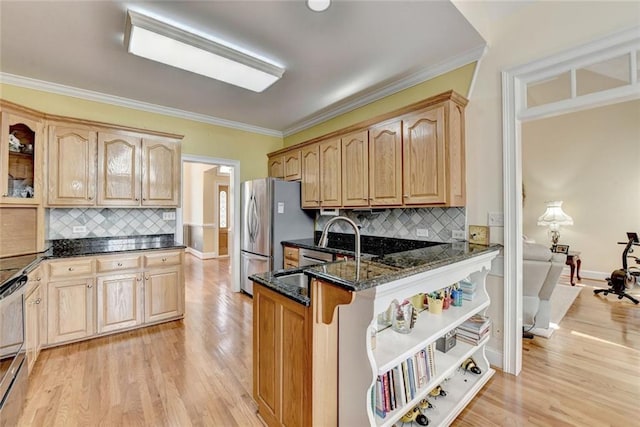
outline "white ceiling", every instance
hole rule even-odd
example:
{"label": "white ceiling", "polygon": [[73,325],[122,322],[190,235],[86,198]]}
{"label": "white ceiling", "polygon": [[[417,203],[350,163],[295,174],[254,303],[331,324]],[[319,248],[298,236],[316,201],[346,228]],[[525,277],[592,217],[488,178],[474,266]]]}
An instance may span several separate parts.
{"label": "white ceiling", "polygon": [[[26,1],[0,0],[0,70],[5,81],[19,76],[120,97],[288,133],[310,124],[316,119],[329,117],[364,99],[372,99],[429,77],[449,64],[463,65],[477,58],[486,43],[450,1],[335,1],[325,13],[311,12],[302,0],[288,1]],[[285,67],[286,71],[282,79],[262,93],[256,93],[128,54],[123,43],[127,7],[172,21],[254,52]]]}

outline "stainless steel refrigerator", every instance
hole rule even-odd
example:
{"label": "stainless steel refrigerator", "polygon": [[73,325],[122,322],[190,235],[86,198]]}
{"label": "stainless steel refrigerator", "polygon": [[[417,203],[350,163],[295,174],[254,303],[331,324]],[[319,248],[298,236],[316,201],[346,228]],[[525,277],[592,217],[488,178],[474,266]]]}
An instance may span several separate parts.
{"label": "stainless steel refrigerator", "polygon": [[305,211],[301,209],[301,187],[299,182],[291,182],[270,178],[243,182],[241,186],[241,289],[247,293],[253,296],[252,283],[247,277],[253,274],[265,272],[283,268],[283,250],[281,242],[285,240],[313,238],[314,232],[314,211]]}

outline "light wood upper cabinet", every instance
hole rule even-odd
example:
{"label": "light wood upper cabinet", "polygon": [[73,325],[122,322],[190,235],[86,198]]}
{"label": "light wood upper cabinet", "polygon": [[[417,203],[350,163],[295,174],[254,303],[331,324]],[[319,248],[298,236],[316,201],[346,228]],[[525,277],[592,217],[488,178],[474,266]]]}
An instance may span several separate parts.
{"label": "light wood upper cabinet", "polygon": [[446,174],[446,181],[447,187],[445,191],[447,198],[446,202],[447,206],[456,206],[461,207],[466,205],[466,185],[465,134],[465,114],[464,105],[451,101],[446,102],[445,119],[446,151],[448,168]]}
{"label": "light wood upper cabinet", "polygon": [[281,155],[277,155],[269,158],[268,163],[268,171],[269,177],[278,178],[284,178],[284,157]]}
{"label": "light wood upper cabinet", "polygon": [[284,176],[285,180],[291,181],[300,180],[302,168],[301,163],[301,149],[293,149],[295,150],[288,151],[283,155],[284,161]]}
{"label": "light wood upper cabinet", "polygon": [[344,206],[369,206],[369,187],[368,164],[369,160],[368,145],[368,132],[365,130],[347,135],[341,138],[342,152],[342,202]]}
{"label": "light wood upper cabinet", "polygon": [[177,142],[161,142],[150,139],[143,139],[142,144],[142,206],[178,206],[180,194],[180,144]]}
{"label": "light wood upper cabinet", "polygon": [[42,199],[42,166],[44,162],[43,157],[44,127],[42,118],[26,109],[22,110],[17,106],[13,107],[3,103],[0,106],[0,204],[38,205]]}
{"label": "light wood upper cabinet", "polygon": [[68,127],[61,125],[49,125],[48,155],[48,206],[94,206],[96,202],[96,168],[97,132],[90,130]]}
{"label": "light wood upper cabinet", "polygon": [[302,208],[314,208],[320,206],[320,168],[319,147],[317,143],[303,148],[301,151],[302,163],[302,182],[301,186]]}
{"label": "light wood upper cabinet", "polygon": [[98,138],[98,204],[104,206],[139,206],[141,197],[141,138],[103,133],[99,133]]}
{"label": "light wood upper cabinet", "polygon": [[131,273],[127,274],[106,276],[97,278],[97,333],[103,333],[133,327],[142,324],[143,320],[142,293],[142,277],[141,273]]}
{"label": "light wood upper cabinet", "polygon": [[322,207],[340,207],[342,204],[341,190],[342,192],[341,143],[340,139],[334,139],[322,142],[319,144],[320,169],[320,203]]}
{"label": "light wood upper cabinet", "polygon": [[369,128],[369,197],[371,206],[393,206],[402,204],[402,134],[401,121],[397,120]]}
{"label": "light wood upper cabinet", "polygon": [[445,192],[446,170],[446,162],[444,124],[444,106],[419,112],[403,117],[403,143],[404,203],[421,205],[428,204],[444,204],[447,200]]}

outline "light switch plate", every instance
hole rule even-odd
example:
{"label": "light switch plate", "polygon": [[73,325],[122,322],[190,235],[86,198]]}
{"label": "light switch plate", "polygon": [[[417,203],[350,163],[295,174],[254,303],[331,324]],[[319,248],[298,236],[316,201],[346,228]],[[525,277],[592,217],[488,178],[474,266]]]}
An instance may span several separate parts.
{"label": "light switch plate", "polygon": [[503,227],[504,225],[504,214],[501,212],[489,212],[488,215],[488,224],[489,226],[498,227]]}
{"label": "light switch plate", "polygon": [[279,214],[283,214],[285,210],[285,203],[283,202],[277,202],[277,213]]}
{"label": "light switch plate", "polygon": [[429,236],[429,232],[428,229],[425,229],[419,228],[417,229],[416,230],[416,236],[419,237],[427,237]]}
{"label": "light switch plate", "polygon": [[463,240],[465,239],[465,234],[464,230],[452,230],[452,239],[456,239]]}

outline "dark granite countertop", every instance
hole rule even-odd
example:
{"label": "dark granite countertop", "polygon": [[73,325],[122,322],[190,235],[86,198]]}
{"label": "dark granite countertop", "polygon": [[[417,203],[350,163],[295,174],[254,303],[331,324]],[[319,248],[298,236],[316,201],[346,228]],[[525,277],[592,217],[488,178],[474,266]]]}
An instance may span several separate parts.
{"label": "dark granite countertop", "polygon": [[186,247],[175,242],[173,233],[163,235],[97,238],[71,239],[51,240],[46,242],[48,247],[46,251],[38,253],[9,257],[0,258],[0,286],[5,282],[20,274],[27,274],[36,268],[42,260],[124,252],[130,251],[181,249]]}
{"label": "dark granite countertop", "polygon": [[456,242],[434,245],[427,247],[392,253],[368,260],[361,260],[360,269],[360,279],[356,280],[355,268],[356,264],[355,260],[342,261],[288,270],[282,270],[250,276],[251,279],[268,287],[304,305],[310,305],[310,300],[307,289],[302,293],[299,287],[286,283],[283,279],[284,274],[302,272],[308,276],[317,278],[353,291],[361,291],[394,281],[458,262],[480,255],[500,250],[503,246],[499,245],[488,246],[471,244],[467,242]]}
{"label": "dark granite countertop", "polygon": [[47,254],[47,258],[61,258],[115,253],[132,251],[149,250],[183,249],[186,247],[175,242],[173,234],[165,234],[161,235],[95,238],[71,239],[52,240],[48,242],[50,248]]}
{"label": "dark granite countertop", "polygon": [[[439,242],[414,240],[366,235],[361,235],[361,254],[369,256],[382,256],[390,254],[443,244]],[[355,234],[329,232],[328,247],[317,247],[322,232],[316,231],[314,238],[283,241],[280,243],[295,247],[315,250],[342,255],[354,255],[355,247]]]}

